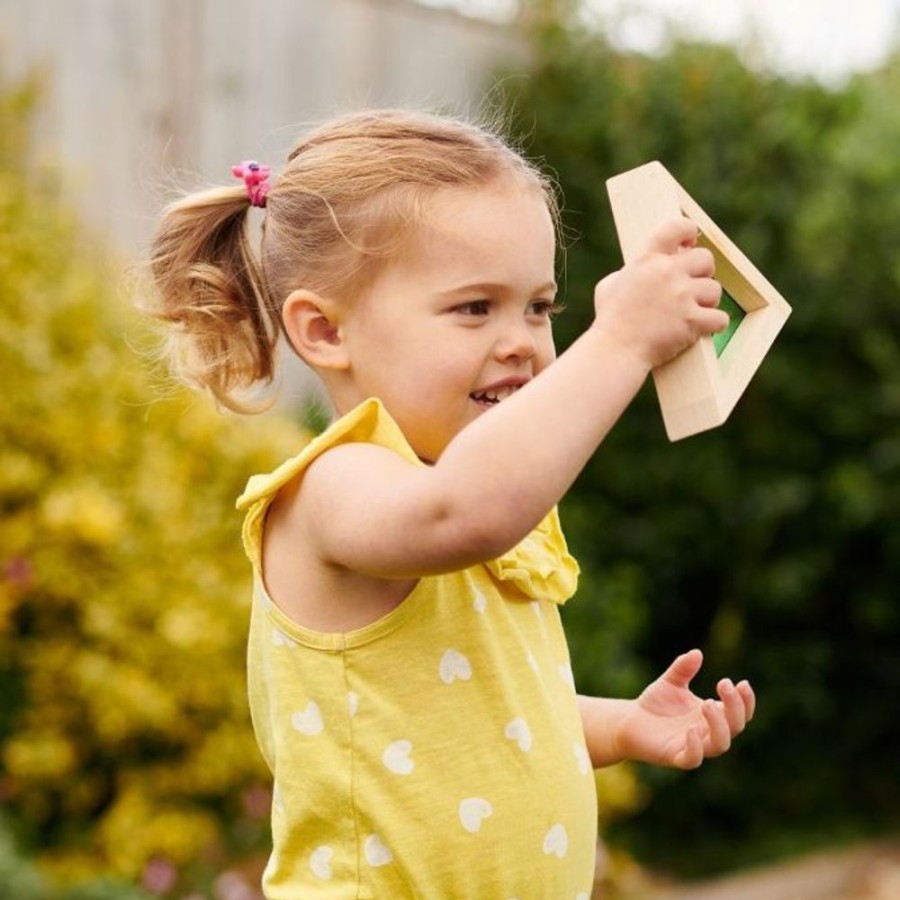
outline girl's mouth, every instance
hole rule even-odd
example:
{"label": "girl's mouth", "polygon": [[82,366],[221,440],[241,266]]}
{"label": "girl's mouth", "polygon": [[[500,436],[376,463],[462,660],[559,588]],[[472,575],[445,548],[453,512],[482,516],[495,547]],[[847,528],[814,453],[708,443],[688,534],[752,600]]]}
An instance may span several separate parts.
{"label": "girl's mouth", "polygon": [[506,399],[518,390],[518,385],[507,385],[500,387],[487,389],[483,391],[473,392],[470,396],[475,402],[487,408],[495,405]]}

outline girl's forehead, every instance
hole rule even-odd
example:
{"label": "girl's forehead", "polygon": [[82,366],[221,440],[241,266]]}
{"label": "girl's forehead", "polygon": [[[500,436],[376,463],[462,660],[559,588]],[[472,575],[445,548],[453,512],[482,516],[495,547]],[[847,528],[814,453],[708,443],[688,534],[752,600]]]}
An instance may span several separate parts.
{"label": "girl's forehead", "polygon": [[544,194],[537,186],[521,177],[511,178],[493,180],[483,185],[445,187],[435,190],[423,203],[421,220],[415,234],[422,239],[460,239],[466,243],[477,242],[484,232],[494,234],[498,229],[514,233],[536,232],[535,236],[541,236],[546,229],[553,231],[552,217]]}

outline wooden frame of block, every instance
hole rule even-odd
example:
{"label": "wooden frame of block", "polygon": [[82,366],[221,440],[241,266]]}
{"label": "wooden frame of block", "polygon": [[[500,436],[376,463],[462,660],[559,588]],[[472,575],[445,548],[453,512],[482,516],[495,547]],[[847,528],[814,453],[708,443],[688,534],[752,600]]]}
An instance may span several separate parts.
{"label": "wooden frame of block", "polygon": [[712,337],[704,337],[676,358],[654,370],[653,375],[668,438],[674,441],[720,425],[726,420],[771,346],[792,310],[786,301],[659,162],[654,161],[608,179],[607,188],[624,260],[626,265],[643,250],[651,233],[665,220],[685,214],[697,225],[701,233],[699,243],[712,250],[716,261],[716,278],[745,314],[719,356]]}

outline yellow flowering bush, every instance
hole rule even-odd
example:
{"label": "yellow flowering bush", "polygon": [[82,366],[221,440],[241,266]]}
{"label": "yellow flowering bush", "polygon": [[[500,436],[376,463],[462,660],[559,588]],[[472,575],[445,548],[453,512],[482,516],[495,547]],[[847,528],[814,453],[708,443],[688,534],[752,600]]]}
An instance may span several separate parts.
{"label": "yellow flowering bush", "polygon": [[249,474],[272,466],[307,440],[301,428],[276,418],[239,420],[222,416],[206,401],[164,385],[163,375],[147,361],[148,332],[131,309],[117,263],[101,256],[64,211],[50,176],[24,169],[21,97],[0,98],[0,509],[0,800],[45,868],[70,881],[102,873],[135,878],[156,858],[181,869],[206,861],[211,867],[235,841],[265,840],[265,803],[248,812],[246,798],[268,781],[247,716],[244,660],[250,584],[233,503]]}

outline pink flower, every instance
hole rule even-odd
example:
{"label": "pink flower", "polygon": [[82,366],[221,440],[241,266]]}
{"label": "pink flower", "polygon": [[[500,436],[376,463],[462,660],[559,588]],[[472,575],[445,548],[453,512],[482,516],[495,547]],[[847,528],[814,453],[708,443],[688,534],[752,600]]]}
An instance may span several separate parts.
{"label": "pink flower", "polygon": [[216,900],[261,900],[261,895],[254,889],[236,872],[225,872],[216,879],[214,889]]}
{"label": "pink flower", "polygon": [[243,807],[246,815],[255,820],[264,819],[270,814],[272,798],[271,790],[261,785],[253,785],[244,791],[242,797]]}
{"label": "pink flower", "polygon": [[148,861],[143,871],[141,880],[142,886],[152,893],[161,895],[171,890],[177,881],[178,873],[174,865],[169,861],[160,857],[155,857]]}
{"label": "pink flower", "polygon": [[3,569],[3,579],[18,587],[23,588],[29,586],[34,577],[34,570],[30,562],[25,557],[14,557],[7,560]]}

